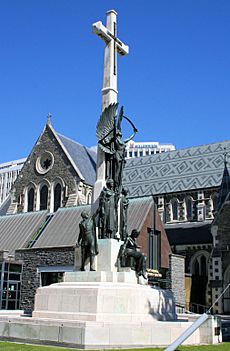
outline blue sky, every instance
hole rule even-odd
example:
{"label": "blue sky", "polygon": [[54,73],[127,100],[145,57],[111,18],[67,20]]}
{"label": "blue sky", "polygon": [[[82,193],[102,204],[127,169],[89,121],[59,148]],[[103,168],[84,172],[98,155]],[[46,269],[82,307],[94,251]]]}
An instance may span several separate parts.
{"label": "blue sky", "polygon": [[135,141],[156,141],[173,143],[178,148],[182,148],[230,139],[229,130],[230,100],[230,0],[225,0],[91,0],[0,0],[0,116],[1,120],[0,139],[0,163],[27,156],[45,125],[48,112],[52,113],[52,124],[58,132],[88,146],[96,145],[95,127],[101,111],[101,90],[102,86],[104,43],[92,33],[92,23],[101,20],[105,25],[106,11],[113,8],[118,12],[118,36],[125,43],[129,45],[130,55],[118,59],[118,102],[125,107],[125,114],[134,121],[139,131]]}

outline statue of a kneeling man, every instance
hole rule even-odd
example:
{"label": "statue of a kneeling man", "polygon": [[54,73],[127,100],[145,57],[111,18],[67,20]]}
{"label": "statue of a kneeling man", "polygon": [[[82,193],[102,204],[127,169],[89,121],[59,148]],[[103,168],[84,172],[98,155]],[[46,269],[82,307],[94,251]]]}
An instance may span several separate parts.
{"label": "statue of a kneeling man", "polygon": [[98,253],[98,249],[96,233],[96,228],[94,218],[94,216],[90,217],[88,213],[84,210],[81,214],[82,220],[79,225],[80,233],[79,231],[79,236],[77,241],[76,246],[77,247],[81,246],[81,271],[85,271],[85,266],[88,260],[89,260],[90,264],[90,271],[94,271],[95,270],[93,266],[94,265],[94,261],[95,255],[99,254]]}
{"label": "statue of a kneeling man", "polygon": [[[140,233],[137,229],[133,229],[130,236],[127,236],[127,237],[124,243],[121,247],[121,249],[119,255],[120,261],[122,262],[121,266],[131,266],[131,268],[134,268],[138,276],[142,276],[146,279],[147,279],[146,268],[146,258],[145,254],[140,251],[140,246],[137,245],[136,240]],[[127,265],[127,261],[130,261],[129,258],[131,258],[134,262],[134,264],[133,264],[129,262]]]}

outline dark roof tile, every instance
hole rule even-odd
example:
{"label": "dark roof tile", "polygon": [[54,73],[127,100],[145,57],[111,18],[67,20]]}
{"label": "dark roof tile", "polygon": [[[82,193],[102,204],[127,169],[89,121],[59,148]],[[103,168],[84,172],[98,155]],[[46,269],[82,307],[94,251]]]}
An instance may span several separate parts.
{"label": "dark roof tile", "polygon": [[79,170],[84,178],[86,183],[93,186],[95,182],[96,178],[96,160],[97,154],[92,150],[66,137],[58,133],[56,133],[57,135],[60,139],[69,154],[76,166]]}

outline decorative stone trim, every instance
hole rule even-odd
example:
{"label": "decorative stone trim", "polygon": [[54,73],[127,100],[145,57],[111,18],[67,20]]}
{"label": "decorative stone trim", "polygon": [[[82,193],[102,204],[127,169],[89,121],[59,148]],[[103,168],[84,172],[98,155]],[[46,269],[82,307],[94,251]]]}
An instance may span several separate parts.
{"label": "decorative stone trim", "polygon": [[36,163],[36,169],[39,174],[45,174],[53,167],[54,161],[54,157],[52,153],[48,151],[45,151],[41,156],[37,158]]}

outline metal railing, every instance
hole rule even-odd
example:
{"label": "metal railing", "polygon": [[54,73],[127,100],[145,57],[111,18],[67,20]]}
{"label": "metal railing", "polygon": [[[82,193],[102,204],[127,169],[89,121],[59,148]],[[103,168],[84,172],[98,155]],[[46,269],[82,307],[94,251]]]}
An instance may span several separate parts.
{"label": "metal railing", "polygon": [[209,306],[201,304],[195,303],[190,303],[189,310],[193,313],[202,314],[208,311],[209,307]]}

